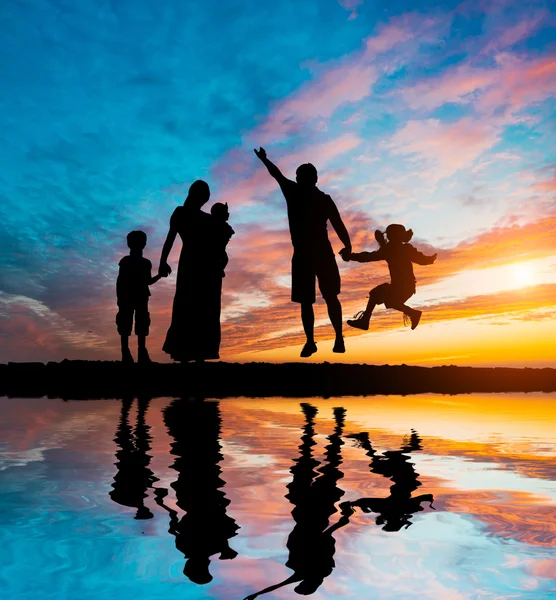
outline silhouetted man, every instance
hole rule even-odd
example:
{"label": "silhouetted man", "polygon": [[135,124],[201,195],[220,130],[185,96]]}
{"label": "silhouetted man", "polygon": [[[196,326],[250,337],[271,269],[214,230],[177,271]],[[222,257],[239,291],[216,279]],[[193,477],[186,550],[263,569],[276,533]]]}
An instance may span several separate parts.
{"label": "silhouetted man", "polygon": [[290,233],[294,251],[292,261],[292,301],[301,304],[301,314],[306,340],[300,357],[309,357],[318,350],[314,340],[314,324],[315,280],[318,279],[320,291],[327,305],[328,313],[336,335],[333,351],[339,353],[346,352],[342,332],[342,311],[338,296],[341,290],[340,275],[332,247],[328,238],[327,223],[330,222],[345,247],[341,252],[349,255],[351,251],[350,237],[333,200],[316,187],[318,176],[316,168],[310,163],[303,164],[296,170],[296,182],[286,178],[276,166],[267,158],[265,149],[261,148],[255,153],[278,183],[286,200]]}

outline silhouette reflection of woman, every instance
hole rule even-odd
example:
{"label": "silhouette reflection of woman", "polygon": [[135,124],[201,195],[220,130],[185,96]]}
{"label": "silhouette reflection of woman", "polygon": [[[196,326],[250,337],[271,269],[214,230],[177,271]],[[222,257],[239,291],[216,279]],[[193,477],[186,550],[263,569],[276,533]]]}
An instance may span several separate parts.
{"label": "silhouette reflection of woman", "polygon": [[292,513],[295,525],[287,541],[289,556],[286,566],[295,571],[288,579],[248,596],[244,600],[253,600],[263,594],[276,590],[292,583],[299,583],[293,590],[300,595],[309,595],[315,592],[334,568],[335,541],[333,536],[334,532],[348,523],[349,515],[343,513],[337,522],[329,527],[330,517],[336,512],[335,503],[345,494],[336,484],[344,475],[338,468],[342,462],[341,453],[343,427],[345,418],[345,408],[334,408],[336,425],[333,434],[328,437],[330,443],[326,448],[326,464],[316,471],[319,462],[313,458],[311,447],[315,445],[314,419],[318,410],[310,404],[301,404],[306,420],[299,458],[291,469],[293,479],[288,486],[289,492],[287,497],[294,506]]}
{"label": "silhouette reflection of woman", "polygon": [[358,507],[367,513],[373,512],[378,514],[376,521],[377,525],[384,525],[383,530],[392,532],[399,531],[404,525],[407,529],[411,524],[411,517],[414,513],[422,511],[421,502],[429,502],[431,507],[434,499],[432,494],[425,494],[414,497],[410,495],[422,484],[418,479],[419,474],[415,471],[413,463],[409,462],[409,452],[421,449],[421,440],[416,432],[412,431],[409,441],[405,442],[400,450],[394,451],[387,451],[377,456],[367,433],[361,433],[350,436],[355,439],[371,459],[370,468],[371,472],[379,474],[392,480],[393,484],[390,489],[390,496],[386,498],[364,498],[342,505],[343,510],[347,510],[347,504],[352,509]]}
{"label": "silhouette reflection of woman", "polygon": [[182,238],[182,247],[178,268],[176,290],[173,306],[172,319],[163,348],[174,360],[184,362],[195,360],[200,361],[219,358],[222,275],[221,257],[218,251],[220,246],[215,238],[219,234],[214,218],[200,209],[210,199],[210,189],[206,182],[198,180],[191,185],[183,206],[177,207],[171,217],[169,231],[162,251],[158,273],[164,276],[172,272],[167,261],[177,234]]}
{"label": "silhouette reflection of woman", "polygon": [[121,415],[117,432],[114,440],[120,449],[116,452],[117,464],[116,462],[117,471],[112,485],[113,489],[109,494],[112,500],[118,504],[136,509],[135,519],[142,520],[153,518],[153,514],[144,504],[144,499],[147,495],[147,491],[157,480],[149,466],[152,457],[148,454],[150,450],[150,427],[146,425],[145,418],[150,399],[146,397],[139,397],[137,404],[137,420],[134,432],[129,423],[129,413],[133,402],[133,398],[124,398],[122,402]]}
{"label": "silhouette reflection of woman", "polygon": [[229,539],[235,536],[239,528],[234,519],[227,515],[226,508],[230,503],[221,489],[226,483],[220,478],[221,470],[218,464],[223,457],[219,440],[221,421],[218,403],[183,399],[175,401],[164,410],[164,420],[169,433],[174,439],[171,453],[176,456],[173,467],[178,473],[178,478],[172,485],[176,495],[177,506],[186,513],[180,520],[176,511],[164,505],[162,498],[165,494],[158,490],[156,502],[170,513],[170,525],[169,532],[175,536],[176,547],[187,558],[183,572],[193,583],[208,584],[212,579],[209,569],[211,556],[218,554],[221,560],[234,559],[238,553],[229,546]]}

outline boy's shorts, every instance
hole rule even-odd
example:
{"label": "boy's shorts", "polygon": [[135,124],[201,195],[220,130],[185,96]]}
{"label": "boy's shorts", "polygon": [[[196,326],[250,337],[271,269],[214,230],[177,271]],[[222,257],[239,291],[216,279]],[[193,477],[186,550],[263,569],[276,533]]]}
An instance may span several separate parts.
{"label": "boy's shorts", "polygon": [[147,299],[132,303],[120,304],[118,312],[116,316],[116,322],[119,335],[126,336],[130,336],[132,332],[133,318],[135,314],[135,334],[138,336],[149,336],[150,314],[148,310],[148,297]]}
{"label": "boy's shorts", "polygon": [[416,293],[415,286],[407,286],[403,287],[395,286],[389,283],[384,283],[372,289],[369,295],[373,294],[373,298],[376,304],[384,304],[386,308],[391,308],[395,305],[403,304]]}
{"label": "boy's shorts", "polygon": [[313,258],[309,258],[302,254],[294,252],[292,259],[292,265],[291,278],[292,282],[291,295],[291,301],[299,303],[315,303],[316,299],[315,287],[317,278],[318,280],[319,288],[322,295],[325,299],[340,294],[341,288],[341,282],[339,270],[333,252],[324,252],[318,256]]}

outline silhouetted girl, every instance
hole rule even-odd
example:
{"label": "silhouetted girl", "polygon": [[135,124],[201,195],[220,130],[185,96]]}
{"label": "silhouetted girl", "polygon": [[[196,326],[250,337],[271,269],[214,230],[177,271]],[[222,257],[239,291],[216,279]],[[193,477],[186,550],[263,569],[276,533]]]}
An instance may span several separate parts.
{"label": "silhouetted girl", "polygon": [[356,314],[353,320],[346,321],[352,327],[364,330],[368,330],[372,313],[376,305],[383,304],[388,308],[393,308],[401,312],[406,316],[411,320],[411,329],[415,329],[420,321],[422,312],[408,306],[404,303],[415,294],[416,286],[412,263],[427,265],[433,264],[438,254],[427,256],[418,251],[414,246],[408,243],[413,235],[412,230],[406,230],[403,225],[391,224],[386,229],[387,242],[384,238],[384,234],[378,229],[375,233],[375,237],[380,246],[379,250],[372,252],[349,253],[345,252],[340,253],[345,261],[369,262],[385,260],[389,268],[392,283],[383,283],[370,291],[366,310]]}

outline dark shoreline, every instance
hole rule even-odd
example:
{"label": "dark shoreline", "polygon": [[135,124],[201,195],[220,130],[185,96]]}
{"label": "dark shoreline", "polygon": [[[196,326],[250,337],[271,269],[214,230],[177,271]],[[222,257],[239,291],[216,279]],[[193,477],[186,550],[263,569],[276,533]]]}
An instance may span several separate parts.
{"label": "dark shoreline", "polygon": [[463,393],[556,392],[556,368],[533,369],[456,367],[452,366],[429,367],[352,364],[254,363],[233,363],[179,364],[157,363],[125,366],[118,362],[64,360],[60,363],[16,363],[0,364],[0,395],[12,397],[52,397],[69,399],[118,398],[143,394],[154,397],[166,396],[215,397],[313,397],[380,395],[404,395],[424,393],[459,394]]}

